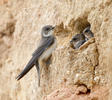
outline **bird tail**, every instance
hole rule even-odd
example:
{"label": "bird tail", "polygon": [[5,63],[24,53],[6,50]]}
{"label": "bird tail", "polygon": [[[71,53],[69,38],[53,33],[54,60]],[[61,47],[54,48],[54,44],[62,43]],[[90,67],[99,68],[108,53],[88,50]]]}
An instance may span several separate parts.
{"label": "bird tail", "polygon": [[18,80],[20,80],[23,76],[27,74],[34,65],[35,58],[33,56],[30,61],[28,63],[24,69],[16,78]]}

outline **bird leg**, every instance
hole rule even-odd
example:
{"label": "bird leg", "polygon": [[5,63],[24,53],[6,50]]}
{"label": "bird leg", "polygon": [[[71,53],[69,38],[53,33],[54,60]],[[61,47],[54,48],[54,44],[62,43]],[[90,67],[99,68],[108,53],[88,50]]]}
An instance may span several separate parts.
{"label": "bird leg", "polygon": [[40,88],[40,70],[38,61],[35,62],[35,63],[37,71],[38,77],[38,85]]}

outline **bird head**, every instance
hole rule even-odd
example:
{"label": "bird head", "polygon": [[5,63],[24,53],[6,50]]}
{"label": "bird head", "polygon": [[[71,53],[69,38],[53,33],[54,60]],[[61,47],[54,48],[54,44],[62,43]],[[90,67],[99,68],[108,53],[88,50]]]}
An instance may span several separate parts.
{"label": "bird head", "polygon": [[55,27],[54,27],[51,25],[47,25],[43,27],[41,33],[42,37],[48,37],[53,35],[53,32]]}
{"label": "bird head", "polygon": [[81,40],[84,40],[85,38],[85,36],[81,33],[79,34],[75,34],[77,35],[73,36],[70,42],[77,42]]}
{"label": "bird head", "polygon": [[75,37],[74,35],[70,41],[70,46],[75,49],[76,44],[82,40],[85,40],[85,36],[81,33],[80,34],[76,34]]}
{"label": "bird head", "polygon": [[91,32],[90,27],[89,25],[88,27],[84,29],[83,34],[84,34],[86,38],[90,39],[90,38],[94,37],[94,34]]}

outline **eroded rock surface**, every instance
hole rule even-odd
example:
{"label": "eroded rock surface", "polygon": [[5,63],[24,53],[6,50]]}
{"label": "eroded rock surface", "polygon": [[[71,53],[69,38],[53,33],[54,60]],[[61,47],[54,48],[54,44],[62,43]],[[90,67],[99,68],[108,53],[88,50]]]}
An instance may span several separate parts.
{"label": "eroded rock surface", "polygon": [[[107,100],[108,93],[108,89],[105,88],[111,87],[109,88],[111,91],[112,86],[108,86],[110,85],[112,81],[110,83],[111,77],[111,67],[112,31],[112,19],[111,17],[112,13],[111,8],[112,10],[112,1],[110,0],[62,0],[64,1],[56,0],[22,0],[2,0],[0,3],[0,81],[0,100],[41,100],[45,96],[47,96],[45,100],[55,100],[55,99],[52,99],[52,91],[56,95],[56,100],[64,100],[67,94],[67,100],[75,100],[74,97],[80,92],[76,92],[77,87],[72,89],[74,92],[72,93],[70,88],[68,88],[69,86],[74,87],[74,85],[79,85],[77,86],[83,85],[92,91],[96,85],[100,86],[104,86],[104,90],[101,88],[99,91],[97,87],[95,91],[90,93],[84,96],[85,100]],[[22,79],[18,82],[14,79],[23,69],[31,57],[33,51],[37,48],[37,44],[40,38],[40,32],[42,27],[47,24],[56,25],[55,35],[56,35],[58,45],[56,49],[53,53],[51,59],[51,66],[41,66],[41,78],[40,87],[38,87],[37,74],[35,67]],[[72,36],[82,31],[88,24],[91,24],[91,29],[94,34],[94,38],[91,39],[82,46],[77,50],[71,49],[69,42],[71,40]],[[80,94],[77,100],[83,99],[82,93],[80,98]],[[55,91],[59,91],[59,99],[58,97]],[[64,94],[60,99],[60,94]],[[99,94],[106,94],[106,96],[101,95]],[[75,91],[76,95],[73,95]]]}
{"label": "eroded rock surface", "polygon": [[[104,87],[95,87],[95,89],[93,91],[89,92],[87,92],[86,88],[84,86],[80,86],[80,87],[75,86],[73,87],[66,88],[65,86],[65,88],[61,88],[57,90],[56,90],[52,93],[49,95],[45,97],[43,97],[43,100],[108,100],[108,96],[109,92],[108,94],[108,89],[107,89]],[[76,94],[79,93],[80,92],[80,94]]]}

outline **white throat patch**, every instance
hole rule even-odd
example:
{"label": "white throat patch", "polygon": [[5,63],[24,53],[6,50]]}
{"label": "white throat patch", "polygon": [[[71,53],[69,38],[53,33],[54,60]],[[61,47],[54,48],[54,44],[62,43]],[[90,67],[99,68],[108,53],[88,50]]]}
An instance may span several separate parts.
{"label": "white throat patch", "polygon": [[44,38],[45,37],[48,37],[52,35],[53,34],[53,30],[52,30],[48,32],[48,34],[43,33]]}

